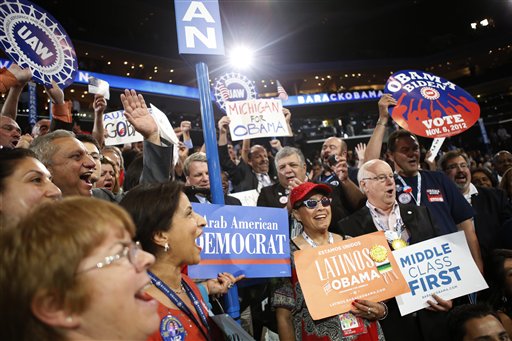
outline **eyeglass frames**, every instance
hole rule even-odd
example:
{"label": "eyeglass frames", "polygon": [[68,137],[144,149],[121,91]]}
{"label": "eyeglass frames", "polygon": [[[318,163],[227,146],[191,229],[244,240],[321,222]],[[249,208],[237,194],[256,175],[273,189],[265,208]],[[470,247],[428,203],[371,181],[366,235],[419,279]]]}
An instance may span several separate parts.
{"label": "eyeglass frames", "polygon": [[302,201],[302,202],[299,206],[299,207],[304,206],[309,209],[313,209],[317,207],[319,202],[320,203],[321,203],[323,207],[327,207],[331,205],[331,203],[332,199],[325,196],[318,200],[316,199],[310,199]]}
{"label": "eyeglass frames", "polygon": [[119,260],[124,257],[127,257],[130,263],[136,267],[137,267],[136,263],[138,254],[143,249],[138,241],[128,245],[124,245],[123,249],[117,254],[105,257],[102,262],[98,262],[96,265],[86,269],[78,271],[77,274],[79,274],[90,271],[96,269],[100,269],[105,267]]}
{"label": "eyeglass frames", "polygon": [[381,174],[374,177],[364,178],[361,180],[374,180],[378,181],[382,183],[386,181],[389,177],[390,180],[394,179],[394,175],[392,174],[387,175],[385,174]]}

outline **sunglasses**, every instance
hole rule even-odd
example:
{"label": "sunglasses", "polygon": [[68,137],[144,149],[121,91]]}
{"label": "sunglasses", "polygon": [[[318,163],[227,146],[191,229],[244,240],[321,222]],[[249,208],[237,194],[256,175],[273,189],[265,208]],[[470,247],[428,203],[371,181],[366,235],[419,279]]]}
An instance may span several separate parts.
{"label": "sunglasses", "polygon": [[320,203],[321,203],[323,207],[327,207],[331,205],[331,203],[332,199],[325,196],[318,200],[314,199],[312,199],[304,200],[298,207],[304,206],[308,208],[309,209],[313,209],[317,207],[319,202]]}

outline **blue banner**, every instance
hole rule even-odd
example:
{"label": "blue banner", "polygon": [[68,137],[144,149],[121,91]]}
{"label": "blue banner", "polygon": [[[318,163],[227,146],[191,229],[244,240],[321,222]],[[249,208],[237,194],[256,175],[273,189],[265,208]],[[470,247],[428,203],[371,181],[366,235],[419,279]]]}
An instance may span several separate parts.
{"label": "blue banner", "polygon": [[197,242],[202,249],[201,254],[201,261],[198,265],[188,266],[188,273],[193,278],[216,278],[219,272],[229,272],[235,275],[245,274],[247,278],[291,277],[290,259],[288,214],[286,210],[279,208],[251,207],[192,203],[193,209],[205,218],[207,224]]}
{"label": "blue banner", "polygon": [[224,55],[224,48],[221,22],[220,18],[219,5],[217,0],[200,1],[182,0],[174,0],[179,52],[181,54],[191,54]]}
{"label": "blue banner", "polygon": [[300,106],[347,102],[377,100],[382,96],[383,92],[380,90],[360,90],[358,91],[353,91],[330,93],[324,93],[301,95],[293,96],[289,96],[287,101],[283,101],[283,107]]}
{"label": "blue banner", "polygon": [[32,127],[36,124],[37,120],[37,102],[36,89],[36,85],[33,81],[28,83],[29,105],[29,112],[28,117],[29,125]]}

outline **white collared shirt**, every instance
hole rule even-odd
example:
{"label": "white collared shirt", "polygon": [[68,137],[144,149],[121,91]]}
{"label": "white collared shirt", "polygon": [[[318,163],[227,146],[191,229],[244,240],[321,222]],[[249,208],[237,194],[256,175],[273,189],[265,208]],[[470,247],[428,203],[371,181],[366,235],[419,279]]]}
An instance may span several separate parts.
{"label": "white collared shirt", "polygon": [[478,195],[478,191],[476,187],[471,183],[470,183],[468,192],[465,194],[464,195],[465,198],[471,206],[471,199],[473,195]]}

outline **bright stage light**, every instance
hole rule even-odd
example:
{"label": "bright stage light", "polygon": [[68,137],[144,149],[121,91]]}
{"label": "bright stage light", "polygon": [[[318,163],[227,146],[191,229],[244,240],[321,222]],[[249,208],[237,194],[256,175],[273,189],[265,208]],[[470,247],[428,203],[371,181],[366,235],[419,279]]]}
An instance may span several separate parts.
{"label": "bright stage light", "polygon": [[230,58],[230,63],[234,68],[241,69],[245,69],[249,68],[252,64],[253,58],[253,51],[252,51],[248,48],[244,46],[240,46],[231,50],[229,58]]}

